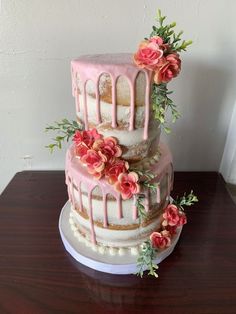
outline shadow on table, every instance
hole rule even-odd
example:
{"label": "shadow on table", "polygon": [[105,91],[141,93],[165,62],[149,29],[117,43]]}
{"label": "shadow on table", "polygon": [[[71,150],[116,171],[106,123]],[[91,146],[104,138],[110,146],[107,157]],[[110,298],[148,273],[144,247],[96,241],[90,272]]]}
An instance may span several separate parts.
{"label": "shadow on table", "polygon": [[97,304],[100,309],[103,308],[112,313],[118,313],[122,310],[128,313],[129,310],[139,309],[145,305],[145,309],[149,311],[148,313],[156,313],[157,307],[158,299],[163,300],[164,293],[162,288],[162,284],[171,273],[171,269],[174,270],[181,259],[181,247],[177,245],[174,252],[164,261],[160,265],[159,277],[155,278],[151,276],[147,276],[147,271],[142,279],[141,277],[134,275],[116,275],[100,272],[87,267],[77,262],[70,257],[71,261],[79,272],[81,276],[80,289],[83,285],[87,291],[92,301]]}

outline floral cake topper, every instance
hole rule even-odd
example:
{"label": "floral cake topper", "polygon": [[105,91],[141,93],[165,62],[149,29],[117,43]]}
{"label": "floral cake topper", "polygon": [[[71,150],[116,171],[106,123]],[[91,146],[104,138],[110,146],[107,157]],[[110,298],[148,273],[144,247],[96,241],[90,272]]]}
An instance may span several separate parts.
{"label": "floral cake topper", "polygon": [[164,25],[164,22],[167,16],[162,16],[160,10],[158,9],[156,18],[157,22],[157,26],[153,26],[150,36],[141,42],[137,51],[134,55],[134,61],[137,66],[141,68],[145,68],[153,71],[153,79],[151,101],[152,99],[152,106],[156,120],[158,120],[166,132],[170,133],[170,128],[166,126],[165,113],[170,107],[173,118],[173,123],[180,116],[175,105],[168,95],[173,92],[168,91],[167,84],[180,73],[181,67],[181,61],[179,53],[186,50],[187,47],[192,44],[192,41],[180,40],[183,33],[181,30],[177,35],[174,30],[176,23],[174,22],[170,24]]}

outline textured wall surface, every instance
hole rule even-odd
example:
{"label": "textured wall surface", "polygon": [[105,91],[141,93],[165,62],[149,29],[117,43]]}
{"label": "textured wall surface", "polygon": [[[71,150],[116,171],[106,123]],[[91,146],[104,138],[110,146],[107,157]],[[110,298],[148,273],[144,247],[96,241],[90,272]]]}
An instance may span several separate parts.
{"label": "textured wall surface", "polygon": [[235,20],[236,2],[232,0],[193,0],[145,0],[121,0],[117,1],[103,0],[49,0],[20,0],[1,0],[0,17],[0,192],[16,172],[26,169],[64,169],[65,149],[52,155],[43,147],[50,142],[50,136],[44,134],[44,129],[47,124],[64,117],[72,118],[74,114],[74,100],[71,95],[70,60],[82,54],[88,54],[112,52],[134,52],[142,38],[149,34],[154,21],[155,12],[158,6],[168,17],[168,21],[177,21],[177,29],[184,29],[186,39],[192,39],[194,43],[187,53],[182,54],[183,63],[182,72],[178,79],[169,86],[175,90],[174,98],[183,116],[172,127],[172,134],[165,140],[170,144],[175,160],[175,170],[218,170],[223,153],[227,131],[235,100],[236,36]]}

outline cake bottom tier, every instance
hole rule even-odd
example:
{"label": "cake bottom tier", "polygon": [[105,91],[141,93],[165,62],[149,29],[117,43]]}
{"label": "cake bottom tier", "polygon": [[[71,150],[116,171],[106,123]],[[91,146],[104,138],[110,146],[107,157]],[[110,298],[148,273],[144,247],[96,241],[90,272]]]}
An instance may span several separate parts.
{"label": "cake bottom tier", "polygon": [[[81,237],[76,229],[71,227],[70,222],[69,224],[71,210],[71,206],[69,202],[67,202],[61,211],[59,222],[59,228],[61,237],[64,245],[66,249],[72,257],[80,263],[86,266],[99,271],[114,274],[133,274],[137,272],[137,255],[132,251],[128,249],[123,249],[123,254],[111,254],[110,249],[105,247],[101,252],[98,245],[95,245]],[[154,263],[158,264],[171,254],[178,240],[181,233],[182,227],[178,227],[177,231],[175,235],[172,240],[171,246],[165,249],[158,252],[155,258]],[[82,271],[85,269],[82,269],[78,268]]]}
{"label": "cake bottom tier", "polygon": [[69,200],[71,205],[69,221],[71,228],[76,234],[77,239],[102,254],[106,251],[113,255],[123,255],[129,253],[137,255],[143,242],[148,239],[153,231],[158,231],[161,227],[163,210],[169,202],[170,194],[173,182],[173,177],[172,160],[170,152],[166,145],[162,144],[159,147],[159,160],[150,160],[148,166],[150,171],[154,177],[153,182],[158,188],[154,191],[144,191],[143,203],[145,210],[145,218],[140,218],[136,203],[136,196],[127,200],[122,200],[120,194],[103,178],[99,180],[94,179],[92,175],[88,174],[87,170],[76,156],[75,151],[73,146],[69,148],[66,158],[66,183],[68,187]]}

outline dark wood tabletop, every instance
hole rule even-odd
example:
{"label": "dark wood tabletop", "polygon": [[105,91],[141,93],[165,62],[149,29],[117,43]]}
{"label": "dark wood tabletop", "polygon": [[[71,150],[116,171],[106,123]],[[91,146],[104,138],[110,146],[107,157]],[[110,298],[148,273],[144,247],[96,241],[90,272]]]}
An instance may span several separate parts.
{"label": "dark wood tabletop", "polygon": [[218,173],[210,172],[176,172],[173,196],[180,195],[193,189],[201,201],[187,210],[188,223],[184,228],[180,239],[173,253],[160,264],[158,279],[146,276],[142,279],[133,275],[111,275],[95,271],[77,263],[65,250],[61,241],[58,229],[58,220],[61,209],[67,200],[67,195],[63,171],[27,171],[17,173],[0,197],[0,313],[28,314],[47,313],[80,313],[84,314],[115,313],[157,313],[206,314],[210,313],[219,314],[236,313],[236,208],[227,191],[224,180]]}

